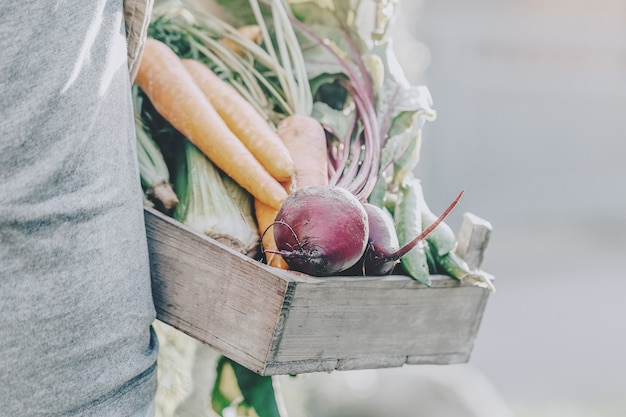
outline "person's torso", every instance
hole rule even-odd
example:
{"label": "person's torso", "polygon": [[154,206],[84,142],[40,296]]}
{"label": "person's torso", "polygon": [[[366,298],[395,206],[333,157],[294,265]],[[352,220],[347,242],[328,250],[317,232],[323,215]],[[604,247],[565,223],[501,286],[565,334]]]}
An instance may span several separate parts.
{"label": "person's torso", "polygon": [[127,416],[154,396],[156,345],[149,326],[154,318],[136,155],[122,0],[87,2],[71,0],[54,2],[4,2],[0,7],[0,217],[0,416],[77,415]]}

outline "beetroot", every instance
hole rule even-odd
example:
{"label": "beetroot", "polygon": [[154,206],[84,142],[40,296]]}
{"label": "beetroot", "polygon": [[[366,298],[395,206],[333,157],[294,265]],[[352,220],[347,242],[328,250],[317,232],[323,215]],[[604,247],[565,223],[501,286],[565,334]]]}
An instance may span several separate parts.
{"label": "beetroot", "polygon": [[316,276],[327,276],[336,274],[354,265],[363,255],[368,241],[369,229],[366,212],[363,206],[353,194],[342,188],[334,186],[308,186],[293,192],[283,203],[274,223],[274,236],[278,249],[277,253],[283,257],[291,269]]}
{"label": "beetroot", "polygon": [[364,203],[363,205],[368,215],[369,233],[368,242],[368,246],[363,256],[364,268],[365,275],[386,275],[391,273],[398,262],[400,257],[396,258],[390,255],[399,249],[399,243],[393,219],[388,211],[369,203]]}
{"label": "beetroot", "polygon": [[346,274],[355,275],[386,275],[391,273],[400,259],[416,246],[418,242],[426,238],[448,215],[458,203],[464,191],[461,191],[454,200],[435,221],[420,234],[400,248],[394,224],[389,213],[377,206],[367,203],[363,204],[368,216],[368,224],[369,228],[368,243],[365,251],[361,259],[346,272]]}

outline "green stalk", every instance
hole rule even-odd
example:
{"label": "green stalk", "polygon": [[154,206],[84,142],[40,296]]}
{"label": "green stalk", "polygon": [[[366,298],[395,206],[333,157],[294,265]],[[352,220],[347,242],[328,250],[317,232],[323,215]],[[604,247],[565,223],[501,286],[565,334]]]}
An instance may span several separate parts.
{"label": "green stalk", "polygon": [[[170,39],[161,33],[174,32],[184,37],[189,50],[182,56],[205,61],[211,66],[233,75],[223,78],[228,82],[262,114],[273,123],[277,123],[277,118],[274,114],[277,107],[284,114],[293,114],[296,110],[294,97],[299,96],[291,90],[285,91],[286,80],[293,78],[289,69],[282,66],[274,49],[273,55],[243,35],[234,27],[214,16],[188,6],[180,7],[169,7],[158,8],[156,12],[157,18],[153,23],[158,25],[161,32],[156,33],[156,37],[171,46],[180,39]],[[243,57],[232,51],[221,43],[219,39],[229,39],[237,43],[247,54]],[[258,25],[265,28],[268,38],[270,34],[262,19]],[[299,86],[300,89],[308,87],[308,79],[305,72],[305,87]],[[277,79],[279,85],[275,85],[272,76]]]}
{"label": "green stalk", "polygon": [[148,133],[139,116],[142,107],[142,99],[136,87],[133,88],[133,96],[135,112],[135,120],[137,156],[142,187],[149,201],[156,203],[158,207],[167,210],[173,209],[178,203],[178,198],[171,186],[169,171],[160,148]]}
{"label": "green stalk", "polygon": [[[174,212],[173,217],[189,227],[214,239],[240,252],[251,256],[255,254],[258,246],[259,234],[256,225],[250,221],[252,214],[252,203],[251,196],[247,194],[247,199],[240,197],[233,199],[226,186],[223,175],[207,157],[189,141],[185,146],[184,158],[178,169],[179,173],[176,178],[176,188],[179,194],[180,202]],[[234,187],[233,183],[228,187]]]}

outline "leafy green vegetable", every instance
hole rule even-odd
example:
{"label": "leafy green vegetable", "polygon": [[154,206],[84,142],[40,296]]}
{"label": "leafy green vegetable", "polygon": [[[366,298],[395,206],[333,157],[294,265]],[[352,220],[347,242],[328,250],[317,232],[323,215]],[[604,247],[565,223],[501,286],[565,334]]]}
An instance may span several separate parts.
{"label": "leafy green vegetable", "polygon": [[199,232],[207,235],[244,254],[253,255],[258,250],[259,233],[252,213],[253,207],[252,196],[237,189],[238,185],[228,178],[197,148],[190,142],[186,142],[184,157],[181,162],[175,185],[180,201],[173,214],[174,218]]}
{"label": "leafy green vegetable", "polygon": [[[444,221],[439,224],[425,239],[431,244],[431,247],[435,249],[435,254],[441,256],[453,251],[456,245],[456,238],[455,234],[448,224]],[[406,182],[410,182],[416,199],[416,205],[419,209],[421,214],[421,227],[425,229],[435,222],[438,216],[431,211],[425,199],[420,181],[414,178],[410,173],[405,179]]]}
{"label": "leafy green vegetable", "polygon": [[141,184],[148,199],[157,205],[158,210],[171,211],[178,203],[178,198],[171,186],[169,169],[166,163],[162,152],[158,145],[150,135],[140,116],[143,105],[143,97],[140,95],[137,87],[133,87],[133,96],[135,112],[135,122],[137,146],[137,155],[139,166]]}
{"label": "leafy green vegetable", "polygon": [[376,108],[379,124],[383,130],[388,132],[388,138],[385,142],[382,152],[381,171],[385,171],[393,163],[393,184],[400,184],[406,175],[414,170],[419,162],[421,145],[422,129],[426,121],[433,121],[436,117],[436,113],[432,108],[432,99],[428,90],[425,86],[412,86],[407,80],[393,50],[391,39],[375,45],[372,49],[372,53],[376,54],[384,65],[384,78],[378,94]]}
{"label": "leafy green vegetable", "polygon": [[260,417],[280,417],[280,413],[272,378],[271,376],[261,376],[234,362],[231,362],[236,376],[239,387],[241,389],[245,402],[250,405],[256,410]]}
{"label": "leafy green vegetable", "polygon": [[256,19],[249,0],[216,0],[217,3],[227,12],[228,18],[235,22],[239,25],[247,25],[256,23]]}
{"label": "leafy green vegetable", "polygon": [[[394,220],[396,227],[400,248],[408,242],[412,240],[423,231],[422,226],[418,180],[405,182],[400,188],[400,197],[396,205],[394,212]],[[414,279],[426,285],[431,285],[430,273],[427,258],[423,241],[401,258],[401,263],[406,272]]]}
{"label": "leafy green vegetable", "polygon": [[397,117],[395,123],[389,133],[389,135],[381,152],[381,160],[379,173],[382,174],[391,167],[393,167],[393,176],[396,184],[400,184],[405,175],[411,172],[415,167],[420,156],[413,153],[418,152],[421,144],[420,135],[420,129],[414,122],[414,118],[412,114],[406,112]]}
{"label": "leafy green vegetable", "polygon": [[407,80],[394,52],[392,40],[387,40],[373,46],[371,52],[379,57],[384,67],[384,79],[377,98],[377,112],[381,126],[391,129],[390,122],[403,112],[416,112],[420,116],[414,121],[420,129],[427,120],[434,120],[436,117],[436,112],[431,108],[432,104],[432,98],[426,86],[413,86]]}
{"label": "leafy green vegetable", "polygon": [[233,409],[237,416],[282,417],[281,410],[282,399],[274,387],[272,376],[262,376],[225,357],[221,357],[218,363],[216,377],[212,394],[212,409],[224,417],[226,409]]}
{"label": "leafy green vegetable", "polygon": [[[393,16],[380,7],[376,12],[376,21],[368,36],[361,24],[361,1],[292,1],[294,16],[301,20],[294,25],[300,32],[300,40],[315,99],[324,102],[326,106],[316,105],[315,115],[319,121],[330,126],[331,165],[337,169],[331,179],[331,184],[343,186],[362,199],[367,198],[376,186],[375,181],[379,175],[391,176],[395,185],[399,185],[406,174],[412,171],[418,163],[421,144],[421,130],[426,121],[435,119],[436,114],[432,107],[432,99],[426,87],[410,85],[394,53],[392,41],[386,36]],[[341,117],[356,125],[350,129],[335,129]],[[335,152],[334,147],[342,148],[345,152]]]}
{"label": "leafy green vegetable", "polygon": [[495,292],[495,287],[493,284],[493,276],[481,270],[471,270],[466,262],[454,252],[452,251],[445,254],[446,255],[435,256],[435,261],[440,269],[446,273],[462,282],[472,284],[472,285],[487,289],[492,292]]}
{"label": "leafy green vegetable", "polygon": [[382,208],[386,208],[392,215],[396,208],[392,206],[392,210],[386,207],[387,199],[387,181],[385,177],[381,175],[375,185],[373,189],[368,198],[368,202],[372,204]]}

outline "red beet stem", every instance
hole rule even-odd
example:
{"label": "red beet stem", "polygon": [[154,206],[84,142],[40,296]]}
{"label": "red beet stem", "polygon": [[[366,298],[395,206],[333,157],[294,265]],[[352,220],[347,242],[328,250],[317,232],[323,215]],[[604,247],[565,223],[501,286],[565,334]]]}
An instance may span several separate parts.
{"label": "red beet stem", "polygon": [[394,261],[400,259],[416,246],[418,242],[424,239],[444,220],[459,202],[464,191],[461,191],[454,200],[446,209],[429,227],[424,230],[416,237],[411,241],[407,243],[396,251],[390,254],[389,253],[388,261]]}

